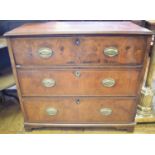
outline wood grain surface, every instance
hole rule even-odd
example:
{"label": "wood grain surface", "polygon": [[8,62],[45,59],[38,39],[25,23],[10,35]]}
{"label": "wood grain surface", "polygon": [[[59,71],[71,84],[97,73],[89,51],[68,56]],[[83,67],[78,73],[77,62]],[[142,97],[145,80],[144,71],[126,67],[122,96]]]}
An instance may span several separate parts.
{"label": "wood grain surface", "polygon": [[[90,37],[84,36],[80,37],[55,37],[33,38],[19,38],[11,39],[12,46],[16,64],[21,65],[65,65],[69,66],[70,65],[108,65],[136,65],[143,64],[146,47],[147,39],[149,37],[141,36],[126,36],[128,37],[120,36],[98,36]],[[42,58],[39,54],[39,50],[44,48],[48,48],[54,53],[48,58]],[[118,55],[111,57],[105,55],[104,50],[111,47],[118,49]],[[76,41],[80,42],[77,46]]]}
{"label": "wood grain surface", "polygon": [[[26,111],[27,120],[26,121],[34,123],[36,122],[47,123],[79,123],[111,123],[129,123],[134,122],[134,118],[136,106],[136,99],[132,98],[112,98],[88,97],[55,97],[51,98],[25,98],[23,99],[24,107]],[[58,112],[57,114],[53,116],[49,116],[46,111],[46,109],[51,108],[57,108]],[[100,111],[101,108],[109,108],[113,111],[110,115],[106,116],[101,114]],[[79,104],[76,103],[77,98],[79,100]]]}
{"label": "wood grain surface", "polygon": [[43,35],[62,34],[118,34],[151,34],[153,33],[149,30],[145,28],[139,26],[131,22],[106,22],[100,22],[102,21],[95,22],[91,21],[93,22],[87,21],[89,22],[83,21],[85,22],[80,21],[68,22],[54,22],[50,21],[52,22],[42,22],[26,24],[9,32],[6,33],[5,36],[22,36]]}
{"label": "wood grain surface", "polygon": [[[75,96],[129,96],[134,96],[138,95],[139,85],[140,70],[132,69],[121,69],[113,70],[115,69],[97,70],[74,69],[66,70],[65,69],[59,70],[44,69],[36,70],[38,69],[34,69],[32,70],[18,70],[18,76],[22,95],[25,96]],[[108,78],[111,78],[115,80],[115,85],[112,87],[107,87],[103,86],[102,81],[103,80]],[[42,83],[44,79],[51,79],[55,80],[55,86],[51,87],[45,87]],[[80,76],[76,78],[76,71],[80,72]]]}

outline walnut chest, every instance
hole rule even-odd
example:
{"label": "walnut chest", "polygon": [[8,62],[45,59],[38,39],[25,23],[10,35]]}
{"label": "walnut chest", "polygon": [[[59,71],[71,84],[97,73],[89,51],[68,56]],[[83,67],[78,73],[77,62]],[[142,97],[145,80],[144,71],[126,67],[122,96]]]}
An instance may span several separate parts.
{"label": "walnut chest", "polygon": [[149,52],[152,33],[148,30],[130,22],[107,22],[83,21],[66,22],[47,22],[27,24],[6,33],[12,65],[17,86],[21,107],[24,117],[24,121],[25,128],[52,127],[112,127],[133,130],[135,123],[134,121],[140,92],[142,85]]}

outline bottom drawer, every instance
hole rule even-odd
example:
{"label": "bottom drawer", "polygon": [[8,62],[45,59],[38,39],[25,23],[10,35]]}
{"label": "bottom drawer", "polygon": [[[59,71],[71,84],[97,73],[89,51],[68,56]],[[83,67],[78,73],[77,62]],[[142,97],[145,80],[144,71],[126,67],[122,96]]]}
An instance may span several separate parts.
{"label": "bottom drawer", "polygon": [[26,116],[25,121],[34,123],[38,122],[39,123],[129,123],[134,121],[134,119],[136,111],[136,99],[134,98],[129,98],[125,97],[121,98],[93,97],[59,97],[45,98],[39,97],[41,98],[30,97],[32,98],[24,98],[23,101],[25,113]]}

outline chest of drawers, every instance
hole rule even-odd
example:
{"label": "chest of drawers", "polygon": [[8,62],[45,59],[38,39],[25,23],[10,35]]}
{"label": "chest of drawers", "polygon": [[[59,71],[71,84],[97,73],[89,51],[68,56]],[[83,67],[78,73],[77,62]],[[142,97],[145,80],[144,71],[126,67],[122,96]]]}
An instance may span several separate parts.
{"label": "chest of drawers", "polygon": [[53,22],[26,24],[5,34],[7,38],[11,60],[18,91],[21,107],[24,117],[25,128],[52,127],[113,127],[133,130],[135,123],[134,121],[139,97],[140,90],[142,86],[147,59],[149,52],[150,44],[152,35],[151,31],[129,22],[77,22]]}

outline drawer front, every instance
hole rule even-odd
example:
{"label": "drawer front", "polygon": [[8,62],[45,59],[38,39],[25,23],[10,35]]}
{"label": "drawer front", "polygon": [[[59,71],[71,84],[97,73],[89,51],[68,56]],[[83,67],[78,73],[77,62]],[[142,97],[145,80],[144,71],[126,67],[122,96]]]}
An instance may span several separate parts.
{"label": "drawer front", "polygon": [[86,70],[82,69],[78,70],[73,69],[67,70],[60,70],[44,69],[36,70],[38,69],[35,69],[31,70],[18,70],[18,76],[22,94],[24,96],[80,96],[112,96],[136,96],[138,92],[140,80],[139,78],[140,76],[140,70],[132,69],[118,69],[90,70],[92,69]]}
{"label": "drawer front", "polygon": [[54,97],[52,98],[30,98],[23,99],[24,107],[26,115],[26,121],[28,122],[57,123],[126,123],[133,122],[134,120],[135,115],[136,111],[136,101],[135,99],[125,98],[116,98],[110,99],[112,98],[92,97],[81,97],[77,98],[73,97]]}
{"label": "drawer front", "polygon": [[146,48],[146,37],[142,36],[131,36],[127,37],[115,36],[80,37],[60,37],[38,38],[19,38],[11,39],[12,46],[16,64],[21,65],[91,65],[96,65],[117,64],[142,64]]}

